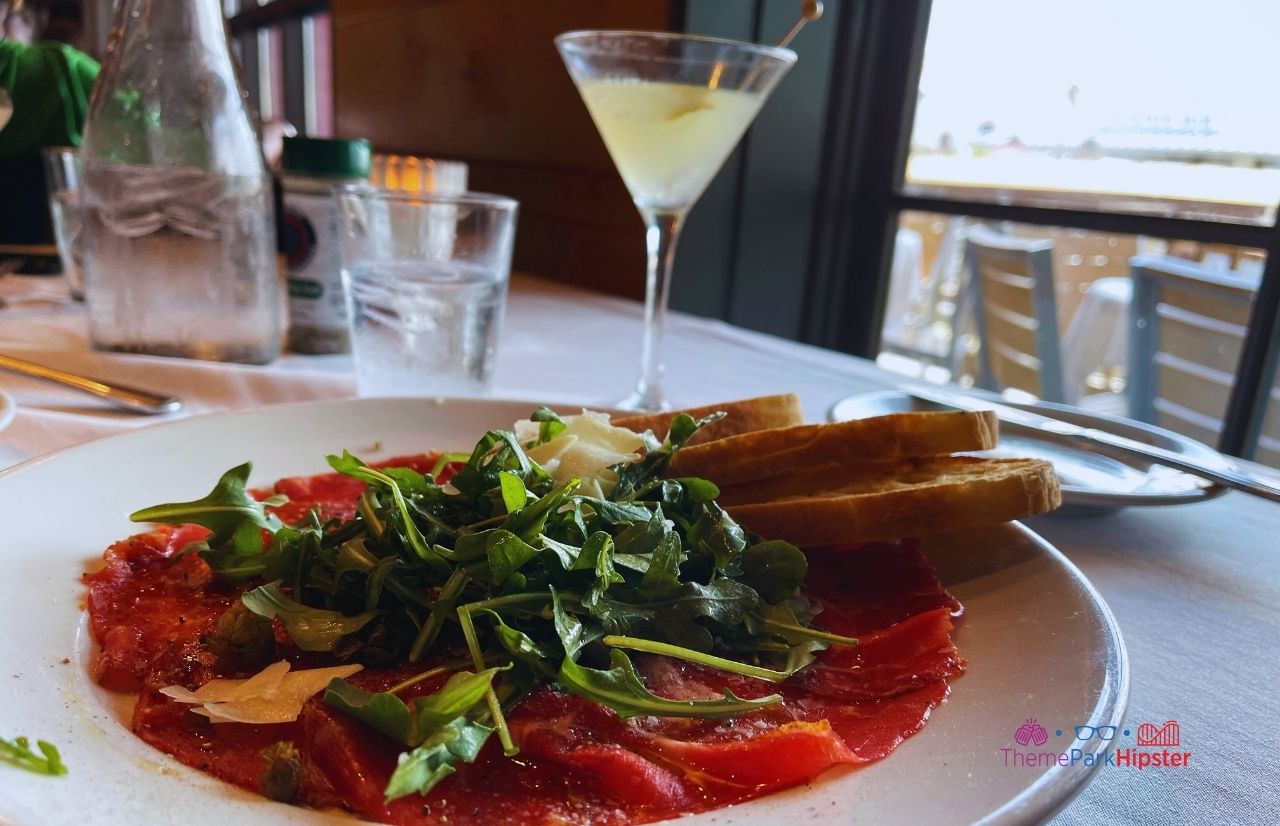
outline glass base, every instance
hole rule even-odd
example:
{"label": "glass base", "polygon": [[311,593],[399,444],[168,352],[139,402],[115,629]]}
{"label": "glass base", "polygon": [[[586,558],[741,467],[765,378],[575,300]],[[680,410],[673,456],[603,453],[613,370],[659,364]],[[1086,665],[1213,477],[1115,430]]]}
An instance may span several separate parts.
{"label": "glass base", "polygon": [[658,412],[670,410],[672,407],[661,388],[652,388],[638,387],[637,390],[613,406],[621,410],[641,412]]}
{"label": "glass base", "polygon": [[267,365],[280,355],[279,343],[274,341],[258,344],[205,341],[184,342],[176,341],[143,341],[122,338],[108,341],[90,340],[94,350],[126,354],[147,355],[253,365]]}

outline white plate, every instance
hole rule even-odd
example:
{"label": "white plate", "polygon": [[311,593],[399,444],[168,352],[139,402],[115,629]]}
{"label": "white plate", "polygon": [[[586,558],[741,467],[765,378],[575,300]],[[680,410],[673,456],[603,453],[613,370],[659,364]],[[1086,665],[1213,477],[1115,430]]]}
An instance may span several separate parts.
{"label": "white plate", "polygon": [[[0,522],[6,529],[0,552],[0,677],[4,689],[0,712],[0,734],[45,738],[60,746],[70,777],[40,778],[0,764],[0,822],[104,824],[169,822],[179,810],[185,826],[351,823],[350,818],[271,803],[180,765],[133,737],[127,728],[128,702],[93,685],[87,671],[94,653],[82,610],[81,575],[108,544],[134,530],[126,515],[139,506],[203,495],[221,471],[252,457],[255,482],[326,470],[323,454],[346,448],[371,460],[431,448],[468,448],[487,427],[506,427],[536,405],[522,402],[369,399],[267,407],[253,412],[195,418],[133,431],[43,457],[0,473]],[[1049,816],[1084,786],[1093,773],[1082,765],[1037,769],[1005,767],[1001,755],[1024,720],[1034,715],[1051,732],[1049,747],[1069,748],[1075,725],[1120,725],[1128,694],[1128,667],[1120,634],[1109,611],[1078,570],[1057,551],[1020,525],[928,540],[928,551],[944,583],[968,608],[954,639],[970,667],[924,729],[886,759],[856,771],[833,772],[812,786],[681,821],[686,824],[867,823],[1031,823]],[[1091,754],[1106,747],[1096,738],[1076,745]]]}
{"label": "white plate", "polygon": [[17,405],[13,397],[2,389],[0,389],[0,431],[3,431],[13,420],[16,414]]}
{"label": "white plate", "polygon": [[[1105,446],[1001,420],[1000,446],[979,455],[1044,459],[1053,463],[1062,483],[1063,505],[1056,515],[1088,515],[1133,506],[1153,506],[1187,504],[1213,498],[1226,492],[1226,488],[1195,476]],[[1204,444],[1154,425],[1061,404],[1045,402],[1021,403],[1005,400],[998,395],[971,389],[965,393],[1089,428],[1096,428],[1185,455],[1209,466],[1225,470],[1234,467],[1221,453]],[[830,408],[829,419],[839,421],[900,412],[953,409],[896,390],[859,394],[842,399]]]}

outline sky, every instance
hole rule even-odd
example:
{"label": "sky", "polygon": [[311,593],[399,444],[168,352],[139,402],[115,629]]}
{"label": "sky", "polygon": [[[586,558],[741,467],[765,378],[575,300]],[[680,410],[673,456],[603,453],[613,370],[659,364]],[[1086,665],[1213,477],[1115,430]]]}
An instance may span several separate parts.
{"label": "sky", "polygon": [[[995,120],[998,134],[1015,132],[1035,142],[1033,133],[1087,132],[1099,124],[1149,116],[1210,116],[1214,127],[1243,134],[1250,144],[1270,140],[1280,150],[1280,0],[934,0],[921,81],[922,99],[918,105],[917,136],[932,144],[926,132],[952,131],[962,140],[971,136],[981,120]],[[1075,107],[1068,103],[1067,92],[1074,85],[1080,89]]]}

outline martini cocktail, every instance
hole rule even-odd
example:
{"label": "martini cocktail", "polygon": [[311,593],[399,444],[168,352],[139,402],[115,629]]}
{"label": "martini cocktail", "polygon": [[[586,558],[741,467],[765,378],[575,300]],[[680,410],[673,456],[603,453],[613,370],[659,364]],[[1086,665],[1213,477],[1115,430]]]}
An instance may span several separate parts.
{"label": "martini cocktail", "polygon": [[787,49],[677,34],[615,31],[586,31],[561,34],[555,41],[571,75],[647,227],[648,272],[641,374],[636,391],[622,406],[653,411],[667,406],[662,384],[662,340],[675,247],[682,221],[744,134],[777,82],[797,58]]}

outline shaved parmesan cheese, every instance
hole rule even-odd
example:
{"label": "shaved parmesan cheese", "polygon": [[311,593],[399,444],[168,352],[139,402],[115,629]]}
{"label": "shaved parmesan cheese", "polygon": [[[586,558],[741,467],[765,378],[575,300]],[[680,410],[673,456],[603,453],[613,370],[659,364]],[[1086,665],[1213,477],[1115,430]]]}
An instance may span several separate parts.
{"label": "shaved parmesan cheese", "polygon": [[195,704],[233,702],[255,696],[274,692],[290,669],[290,662],[280,661],[265,668],[253,677],[246,679],[214,679],[192,692],[180,686],[171,686],[161,689],[161,693],[181,702]]}
{"label": "shaved parmesan cheese", "polygon": [[361,670],[363,666],[356,664],[291,672],[288,661],[280,661],[264,668],[261,672],[247,679],[213,679],[193,692],[181,686],[170,686],[160,689],[161,693],[178,701],[196,706],[192,711],[208,718],[215,723],[232,722],[264,724],[296,721],[307,699],[325,688],[333,678],[345,678]]}
{"label": "shaved parmesan cheese", "polygon": [[[644,443],[643,437],[625,428],[612,426],[606,414],[585,410],[581,415],[562,417],[566,427],[555,439],[529,450],[528,455],[550,473],[557,484],[562,484],[574,478],[583,480],[579,492],[601,498],[605,497],[617,483],[617,476],[609,467],[638,460]],[[515,431],[522,442],[537,437],[537,423],[526,421],[516,422]]]}

